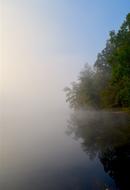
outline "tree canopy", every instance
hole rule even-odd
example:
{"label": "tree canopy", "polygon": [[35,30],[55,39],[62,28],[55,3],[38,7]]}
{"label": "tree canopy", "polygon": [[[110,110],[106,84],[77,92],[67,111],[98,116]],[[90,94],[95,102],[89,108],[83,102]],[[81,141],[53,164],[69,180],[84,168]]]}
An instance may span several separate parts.
{"label": "tree canopy", "polygon": [[102,108],[125,107],[130,108],[130,13],[129,13],[120,28],[117,32],[113,31],[109,32],[109,39],[107,40],[105,48],[99,53],[93,67],[90,67],[87,63],[84,68],[80,73],[77,81],[72,83],[70,87],[65,88],[67,100],[70,104],[70,106],[76,109],[81,107],[85,107],[89,106],[97,108]]}

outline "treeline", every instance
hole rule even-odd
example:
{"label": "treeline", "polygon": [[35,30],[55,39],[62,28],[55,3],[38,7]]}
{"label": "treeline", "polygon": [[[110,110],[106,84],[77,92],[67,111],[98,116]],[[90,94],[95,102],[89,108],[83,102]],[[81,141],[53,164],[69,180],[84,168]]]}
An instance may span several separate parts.
{"label": "treeline", "polygon": [[72,83],[71,87],[67,87],[65,88],[67,100],[70,104],[70,106],[76,109],[82,107],[93,107],[98,109],[107,108],[130,108],[130,13],[129,13],[120,28],[117,32],[113,31],[110,32],[109,37],[106,43],[106,47],[97,55],[97,58],[92,68],[87,63],[84,68],[80,73],[77,81]]}

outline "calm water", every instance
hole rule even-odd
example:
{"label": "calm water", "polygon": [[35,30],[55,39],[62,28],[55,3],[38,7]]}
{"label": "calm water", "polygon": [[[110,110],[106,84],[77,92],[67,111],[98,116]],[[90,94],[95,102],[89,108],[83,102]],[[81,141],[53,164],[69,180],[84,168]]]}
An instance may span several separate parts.
{"label": "calm water", "polygon": [[1,112],[1,120],[2,124],[0,129],[1,133],[0,180],[0,189],[5,190],[87,190],[103,190],[108,189],[112,190],[119,189],[130,189],[129,179],[130,179],[130,128],[128,116],[123,114],[91,111],[81,111],[70,114],[69,110],[60,108],[48,109],[40,108],[40,113],[37,108],[27,107],[25,109],[23,104],[22,109],[15,105],[16,109],[9,109],[8,106]]}

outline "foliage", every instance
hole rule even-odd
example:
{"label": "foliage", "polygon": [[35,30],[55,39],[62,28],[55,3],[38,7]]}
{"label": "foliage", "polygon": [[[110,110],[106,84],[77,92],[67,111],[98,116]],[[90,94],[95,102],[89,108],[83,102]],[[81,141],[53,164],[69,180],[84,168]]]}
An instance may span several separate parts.
{"label": "foliage", "polygon": [[88,64],[86,64],[84,70],[80,72],[80,74],[77,82],[73,82],[71,88],[66,87],[65,89],[67,97],[67,102],[69,102],[71,107],[77,109],[77,108],[89,106],[94,107],[98,107],[100,104],[100,98],[99,94],[100,90],[100,85],[98,85],[99,81],[100,80],[101,80],[100,76],[95,72],[92,69]]}
{"label": "foliage", "polygon": [[106,47],[97,55],[97,59],[92,69],[87,63],[84,68],[79,75],[78,81],[72,83],[71,87],[66,87],[65,89],[67,97],[67,100],[73,108],[77,108],[89,106],[97,108],[108,107],[130,107],[130,12],[126,18],[119,30],[117,32],[113,31],[110,32],[109,39],[107,40]]}

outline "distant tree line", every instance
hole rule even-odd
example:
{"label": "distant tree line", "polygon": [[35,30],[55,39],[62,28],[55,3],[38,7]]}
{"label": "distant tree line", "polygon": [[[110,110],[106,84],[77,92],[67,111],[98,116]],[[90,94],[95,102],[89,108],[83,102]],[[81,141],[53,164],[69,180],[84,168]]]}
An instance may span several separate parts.
{"label": "distant tree line", "polygon": [[130,13],[129,13],[120,28],[117,32],[111,31],[109,35],[109,39],[107,40],[105,48],[97,55],[97,58],[92,68],[87,63],[84,68],[80,73],[77,81],[72,83],[70,87],[65,88],[66,95],[66,99],[69,103],[71,107],[76,109],[82,107],[93,107],[98,109],[105,108],[130,108]]}

